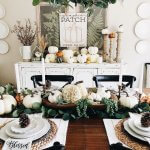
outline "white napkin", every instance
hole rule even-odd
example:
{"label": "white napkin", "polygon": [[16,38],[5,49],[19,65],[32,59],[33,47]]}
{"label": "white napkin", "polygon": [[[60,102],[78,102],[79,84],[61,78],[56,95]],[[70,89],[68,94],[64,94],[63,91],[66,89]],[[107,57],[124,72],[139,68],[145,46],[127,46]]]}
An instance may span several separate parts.
{"label": "white napkin", "polygon": [[6,140],[4,145],[2,149],[3,150],[30,150],[31,148],[32,141],[29,141],[25,139],[26,140],[12,139],[10,138]]}

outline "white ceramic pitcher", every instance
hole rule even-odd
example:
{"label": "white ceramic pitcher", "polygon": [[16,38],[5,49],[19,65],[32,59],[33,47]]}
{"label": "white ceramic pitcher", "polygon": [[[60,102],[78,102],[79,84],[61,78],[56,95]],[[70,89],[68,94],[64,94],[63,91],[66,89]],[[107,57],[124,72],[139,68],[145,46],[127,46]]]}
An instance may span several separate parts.
{"label": "white ceramic pitcher", "polygon": [[31,50],[31,46],[23,46],[21,47],[20,48],[20,52],[24,62],[30,62],[31,60],[32,54]]}

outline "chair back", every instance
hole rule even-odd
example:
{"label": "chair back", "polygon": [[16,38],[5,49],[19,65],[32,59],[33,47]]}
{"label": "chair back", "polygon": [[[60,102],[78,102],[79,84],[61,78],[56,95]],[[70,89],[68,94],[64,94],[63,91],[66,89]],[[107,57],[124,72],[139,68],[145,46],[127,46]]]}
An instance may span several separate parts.
{"label": "chair back", "polygon": [[[97,86],[98,88],[98,83],[103,82],[118,82],[119,80],[119,75],[97,75],[93,77],[93,81],[95,81],[96,88]],[[122,81],[125,82],[127,82],[125,86],[130,86],[131,89],[135,80],[136,82],[136,77],[129,75],[123,75]]]}
{"label": "chair back", "polygon": [[[46,75],[45,78],[46,81],[55,82],[65,82],[69,84],[71,84],[71,83],[74,79],[74,77],[70,75]],[[31,77],[31,79],[33,82],[34,88],[36,88],[36,85],[41,86],[42,86],[41,81],[42,83],[42,75],[35,75]]]}

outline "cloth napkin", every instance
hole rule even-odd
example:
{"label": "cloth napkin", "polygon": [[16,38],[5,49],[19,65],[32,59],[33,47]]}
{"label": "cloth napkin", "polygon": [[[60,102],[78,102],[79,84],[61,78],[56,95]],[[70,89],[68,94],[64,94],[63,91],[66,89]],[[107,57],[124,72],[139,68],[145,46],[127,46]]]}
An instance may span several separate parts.
{"label": "cloth napkin", "polygon": [[[54,121],[57,126],[58,129],[56,135],[52,141],[48,144],[43,147],[44,150],[45,148],[53,146],[54,142],[58,141],[60,144],[65,145],[66,141],[66,138],[68,126],[69,121],[65,121],[61,119],[52,119],[50,120]],[[0,126],[14,119],[15,118],[0,118]],[[38,115],[32,115],[35,116],[40,116]],[[0,137],[1,139],[1,135],[0,133]]]}

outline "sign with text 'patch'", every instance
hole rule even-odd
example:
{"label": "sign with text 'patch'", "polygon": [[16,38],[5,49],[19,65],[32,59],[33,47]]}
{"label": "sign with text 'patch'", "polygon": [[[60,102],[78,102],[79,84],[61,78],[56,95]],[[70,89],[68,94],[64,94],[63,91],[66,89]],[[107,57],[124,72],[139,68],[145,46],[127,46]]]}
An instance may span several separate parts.
{"label": "sign with text 'patch'", "polygon": [[87,13],[61,13],[59,14],[60,26],[60,46],[63,47],[86,47],[87,45]]}

